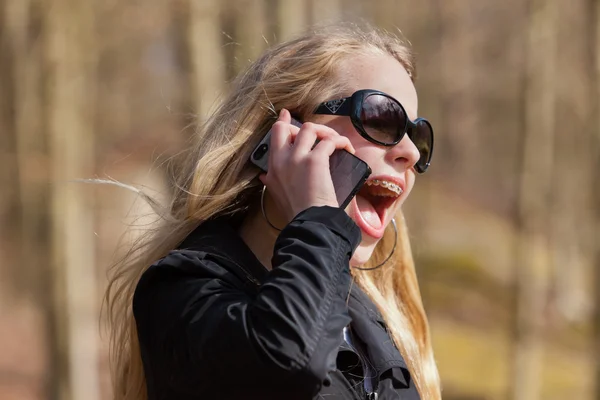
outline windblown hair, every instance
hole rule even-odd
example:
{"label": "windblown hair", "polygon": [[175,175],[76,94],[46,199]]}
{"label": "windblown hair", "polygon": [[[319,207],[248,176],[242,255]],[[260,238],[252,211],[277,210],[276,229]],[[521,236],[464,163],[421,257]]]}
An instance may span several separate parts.
{"label": "windblown hair", "polygon": [[[347,58],[363,54],[386,54],[396,58],[414,81],[415,69],[412,52],[396,36],[370,28],[364,28],[353,25],[337,25],[313,30],[294,40],[274,46],[255,62],[234,82],[230,92],[209,119],[194,135],[194,143],[187,151],[178,176],[168,214],[163,216],[161,224],[136,241],[127,255],[111,269],[109,284],[105,296],[110,327],[110,351],[114,396],[116,400],[147,400],[146,385],[132,306],[134,291],[141,276],[148,267],[174,249],[201,223],[217,215],[245,213],[262,185],[257,178],[259,171],[247,161],[253,149],[277,118],[277,111],[285,108],[307,121],[319,103],[349,94],[342,80],[336,78],[336,67]],[[428,324],[422,303],[404,219],[401,214],[396,217],[399,231],[394,257],[381,268],[373,271],[352,271],[356,282],[377,305],[385,319],[394,342],[405,358],[412,377],[423,399],[432,400],[441,399],[439,376],[433,355]],[[376,265],[386,257],[393,245],[393,232],[389,230],[377,246],[369,264]]]}

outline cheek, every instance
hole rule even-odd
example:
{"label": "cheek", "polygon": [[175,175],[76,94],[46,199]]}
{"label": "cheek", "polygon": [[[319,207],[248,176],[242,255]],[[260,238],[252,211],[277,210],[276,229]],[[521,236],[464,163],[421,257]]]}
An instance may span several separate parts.
{"label": "cheek", "polygon": [[405,177],[406,183],[405,192],[402,197],[402,203],[404,202],[411,192],[415,184],[416,180],[416,174],[414,171],[410,170],[405,173]]}

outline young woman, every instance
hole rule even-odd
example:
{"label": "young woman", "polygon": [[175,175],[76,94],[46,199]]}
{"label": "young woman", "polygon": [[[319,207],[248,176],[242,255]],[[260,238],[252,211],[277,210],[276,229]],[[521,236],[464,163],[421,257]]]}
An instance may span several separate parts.
{"label": "young woman", "polygon": [[[157,399],[440,399],[440,385],[401,208],[414,186],[416,174],[428,169],[434,137],[428,121],[417,118],[417,95],[413,84],[415,68],[410,50],[395,37],[371,29],[337,26],[315,30],[297,39],[271,48],[236,81],[229,95],[194,139],[169,212],[162,226],[135,247],[127,261],[117,266],[106,295],[112,324],[112,354],[115,399]],[[329,157],[337,148],[349,150],[369,165],[373,172],[365,185],[345,210],[339,209],[329,169]],[[248,161],[252,151],[268,130],[272,129],[268,174],[264,174]],[[291,115],[304,123],[300,128],[291,124]]]}

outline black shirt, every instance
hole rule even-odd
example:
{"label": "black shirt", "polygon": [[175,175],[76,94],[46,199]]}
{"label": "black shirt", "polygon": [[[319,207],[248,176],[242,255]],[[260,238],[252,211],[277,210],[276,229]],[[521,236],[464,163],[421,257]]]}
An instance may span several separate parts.
{"label": "black shirt", "polygon": [[[239,236],[231,221],[222,218],[204,223],[189,236],[180,247],[150,267],[139,281],[133,300],[133,308],[150,400],[233,399],[402,399],[415,400],[419,397],[404,361],[387,333],[385,324],[376,307],[357,285],[351,285],[349,259],[360,242],[360,230],[342,210],[330,207],[313,207],[299,214],[280,234],[276,242],[270,272],[261,264]],[[369,384],[365,385],[365,373],[371,374]],[[344,327],[350,341],[344,341]]]}

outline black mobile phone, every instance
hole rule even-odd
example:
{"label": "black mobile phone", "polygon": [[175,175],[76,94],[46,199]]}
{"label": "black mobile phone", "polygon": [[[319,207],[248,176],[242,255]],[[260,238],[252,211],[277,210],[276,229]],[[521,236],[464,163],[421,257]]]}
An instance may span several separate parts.
{"label": "black mobile phone", "polygon": [[[370,167],[362,160],[345,150],[341,149],[334,152],[330,158],[330,171],[332,180],[336,194],[337,201],[341,208],[345,208],[363,185],[371,173]],[[271,129],[255,148],[251,154],[250,159],[251,162],[265,172],[268,172],[268,156],[270,143]],[[303,124],[292,118],[292,124],[299,127]]]}

